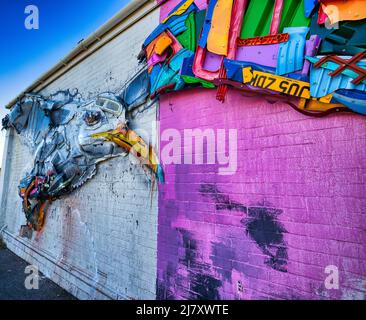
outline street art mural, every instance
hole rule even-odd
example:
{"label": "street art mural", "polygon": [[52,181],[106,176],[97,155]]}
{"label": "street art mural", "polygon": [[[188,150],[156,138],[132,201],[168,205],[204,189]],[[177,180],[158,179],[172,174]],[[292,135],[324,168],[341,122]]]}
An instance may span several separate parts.
{"label": "street art mural", "polygon": [[297,110],[308,115],[321,116],[334,112],[349,111],[366,114],[366,59],[366,39],[365,35],[366,21],[366,10],[363,1],[353,1],[275,0],[256,1],[242,0],[220,0],[208,1],[207,9],[201,11],[193,0],[186,0],[178,4],[144,42],[142,51],[138,58],[147,61],[151,85],[149,93],[153,96],[169,91],[177,91],[192,86],[200,86],[206,88],[217,88],[217,100],[224,101],[228,87],[234,87],[250,95],[256,94],[266,97],[268,101],[284,101]]}
{"label": "street art mural", "polygon": [[45,221],[45,211],[48,204],[80,187],[96,174],[97,164],[111,158],[127,154],[135,156],[153,179],[163,181],[163,173],[156,154],[151,145],[147,143],[135,132],[129,128],[126,113],[145,101],[148,84],[145,70],[142,70],[119,94],[103,93],[88,102],[78,99],[77,91],[73,94],[67,91],[57,93],[48,98],[33,94],[29,94],[16,104],[10,113],[2,120],[3,128],[13,127],[24,139],[34,154],[33,168],[19,183],[19,194],[22,200],[27,223],[21,230],[22,235],[30,237],[33,230],[41,232]]}
{"label": "street art mural", "polygon": [[[364,284],[366,275],[363,268],[365,235],[352,231],[363,225],[358,214],[346,218],[342,211],[359,212],[360,203],[357,192],[347,204],[329,197],[329,187],[322,184],[337,169],[338,161],[347,163],[350,159],[337,158],[347,147],[338,142],[333,144],[336,160],[323,152],[328,147],[302,141],[319,141],[318,133],[311,131],[305,139],[301,136],[298,148],[284,153],[277,142],[287,136],[269,137],[254,139],[249,128],[255,128],[265,112],[269,114],[273,103],[280,102],[307,116],[321,117],[340,112],[366,115],[366,8],[363,1],[325,0],[184,0],[162,16],[161,22],[146,39],[138,56],[143,68],[120,93],[103,93],[89,101],[80,100],[76,93],[63,92],[47,97],[30,94],[17,103],[3,122],[4,129],[12,127],[29,142],[35,156],[33,169],[20,182],[19,191],[27,221],[22,233],[26,236],[30,230],[42,231],[47,203],[74,191],[96,174],[97,164],[113,157],[132,153],[139,159],[151,178],[165,183],[159,186],[159,215],[157,299],[260,299],[343,298],[352,298],[355,283]],[[241,132],[238,150],[246,155],[249,149],[257,158],[272,147],[271,151],[257,163],[241,155],[238,160],[238,172],[230,178],[211,173],[218,172],[217,164],[197,167],[186,165],[161,165],[153,148],[128,126],[128,111],[159,98],[161,130],[173,128],[181,132],[192,127],[197,114],[205,116],[217,131],[225,124]],[[349,272],[342,280],[347,290],[328,293],[322,284],[323,266],[335,260]],[[278,186],[278,178],[311,182],[295,188],[292,183]],[[360,130],[364,122],[349,119],[352,128]],[[293,132],[290,124],[282,123],[276,130]],[[307,218],[318,226],[307,230],[302,224]],[[219,108],[225,101],[230,109],[224,117]],[[314,174],[319,179],[314,183],[312,161],[322,169]],[[244,110],[249,102],[253,107],[249,118]],[[353,244],[341,246],[335,241],[339,238]],[[324,127],[334,126],[329,117],[324,119]],[[295,123],[301,115],[294,112],[289,116]],[[316,200],[304,200],[306,194],[316,194]],[[286,193],[288,189],[299,194],[296,199]],[[352,155],[357,165],[361,160],[362,155]],[[330,236],[325,245],[320,241],[324,235]],[[326,132],[321,137],[328,140],[333,133]],[[170,1],[160,1],[164,11]],[[290,176],[295,167],[299,176]],[[348,229],[339,229],[342,224],[350,225]],[[361,179],[350,174],[361,185]],[[286,145],[290,149],[295,138]],[[305,263],[315,263],[307,269]],[[309,154],[306,162],[299,161]],[[365,287],[357,288],[364,293]],[[280,201],[276,196],[281,191]]]}

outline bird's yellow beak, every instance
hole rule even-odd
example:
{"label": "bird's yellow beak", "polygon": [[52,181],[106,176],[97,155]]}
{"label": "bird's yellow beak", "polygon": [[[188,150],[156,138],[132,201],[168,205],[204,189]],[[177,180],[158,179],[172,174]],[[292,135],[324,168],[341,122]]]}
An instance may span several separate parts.
{"label": "bird's yellow beak", "polygon": [[109,131],[93,134],[91,138],[103,138],[114,143],[128,152],[133,154],[137,158],[139,159],[142,165],[145,165],[153,171],[160,182],[164,182],[164,177],[162,168],[160,164],[157,156],[152,146],[147,144],[136,132],[130,129],[125,125],[121,125],[114,129]]}

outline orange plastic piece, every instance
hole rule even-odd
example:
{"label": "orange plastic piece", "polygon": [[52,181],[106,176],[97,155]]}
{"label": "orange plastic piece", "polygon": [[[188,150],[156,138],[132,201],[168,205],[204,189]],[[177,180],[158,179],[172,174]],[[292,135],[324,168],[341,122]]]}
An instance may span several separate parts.
{"label": "orange plastic piece", "polygon": [[29,194],[34,186],[35,186],[35,181],[33,180],[25,191],[24,194],[23,203],[23,207],[24,211],[27,211],[28,209],[28,198]]}
{"label": "orange plastic piece", "polygon": [[165,50],[173,43],[172,39],[167,35],[163,35],[159,37],[158,38],[154,50],[156,54],[161,55],[162,55]]}
{"label": "orange plastic piece", "polygon": [[336,23],[340,21],[359,20],[366,18],[366,9],[365,0],[320,0],[322,9],[329,19],[331,24]]}
{"label": "orange plastic piece", "polygon": [[233,7],[233,0],[217,0],[217,2],[212,17],[211,28],[208,35],[207,44],[207,50],[213,53],[226,56],[228,52],[228,47],[230,27],[232,7]]}
{"label": "orange plastic piece", "polygon": [[[168,46],[172,44],[173,41],[172,40],[166,32],[163,32],[147,46],[146,51],[146,55],[148,59],[151,57],[154,52],[160,55],[161,55]],[[160,53],[156,52],[158,51],[162,53]]]}

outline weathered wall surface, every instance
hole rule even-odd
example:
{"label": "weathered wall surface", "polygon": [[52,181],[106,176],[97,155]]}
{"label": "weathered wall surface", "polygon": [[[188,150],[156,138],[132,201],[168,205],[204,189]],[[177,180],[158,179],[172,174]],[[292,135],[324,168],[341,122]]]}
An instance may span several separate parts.
{"label": "weathered wall surface", "polygon": [[[215,91],[192,90],[162,97],[160,105],[161,135],[169,129],[176,129],[180,132],[182,149],[185,129],[224,129],[236,129],[238,138],[237,151],[237,173],[225,176],[218,174],[219,165],[171,164],[165,166],[166,182],[159,190],[158,282],[158,299],[198,298],[205,299],[294,299],[350,298],[365,299],[366,289],[365,181],[366,171],[365,165],[366,155],[365,149],[366,131],[363,117],[349,114],[335,115],[320,119],[310,118],[296,112],[286,105],[276,103],[272,105],[260,99],[245,98],[238,91],[229,91],[225,105],[215,100]],[[339,269],[340,290],[327,290],[323,282],[326,278],[325,267],[333,265]],[[161,150],[171,143],[173,138],[161,142]]]}
{"label": "weathered wall surface", "polygon": [[[31,168],[31,156],[16,134],[9,139],[7,158],[9,176],[5,177],[3,202],[1,210],[2,222],[7,225],[4,236],[9,248],[27,261],[38,266],[42,272],[79,298],[155,299],[157,223],[157,192],[140,166],[132,164],[126,157],[115,158],[99,165],[98,174],[73,194],[55,202],[50,206],[43,233],[36,239],[29,241],[18,236],[19,226],[25,222],[17,189],[20,179],[27,168]],[[122,33],[116,38],[90,56],[49,86],[41,93],[46,95],[61,90],[77,88],[85,99],[91,98],[102,92],[119,90],[122,86],[138,69],[136,57],[144,40],[153,26],[159,23],[159,10],[157,9]],[[156,140],[155,131],[151,124],[156,118],[156,106],[137,115],[130,123],[131,128],[146,137],[145,132],[151,133],[151,140]]]}

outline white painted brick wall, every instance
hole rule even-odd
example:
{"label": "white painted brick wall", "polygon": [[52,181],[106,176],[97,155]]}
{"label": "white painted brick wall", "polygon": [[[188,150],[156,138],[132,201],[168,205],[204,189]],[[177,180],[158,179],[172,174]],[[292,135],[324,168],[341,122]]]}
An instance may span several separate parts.
{"label": "white painted brick wall", "polygon": [[[7,225],[4,236],[9,248],[24,259],[38,266],[44,274],[81,299],[129,299],[155,299],[157,244],[157,190],[151,193],[152,186],[141,167],[130,163],[129,158],[115,158],[99,165],[98,174],[73,194],[52,204],[49,209],[45,228],[39,239],[31,241],[18,237],[19,226],[25,222],[17,187],[20,179],[30,165],[31,154],[15,133],[9,140],[8,155],[9,173],[4,182],[4,194],[0,221]],[[136,57],[145,38],[159,22],[159,10],[155,10],[51,84],[42,93],[47,95],[60,90],[77,88],[84,98],[91,98],[102,92],[119,90],[138,68]],[[142,129],[151,132],[151,124],[156,118],[156,105],[150,109],[138,115],[129,125],[134,129]],[[156,141],[155,131],[151,140]]]}

